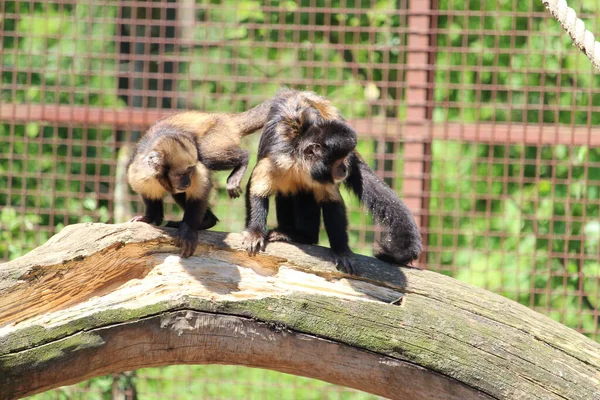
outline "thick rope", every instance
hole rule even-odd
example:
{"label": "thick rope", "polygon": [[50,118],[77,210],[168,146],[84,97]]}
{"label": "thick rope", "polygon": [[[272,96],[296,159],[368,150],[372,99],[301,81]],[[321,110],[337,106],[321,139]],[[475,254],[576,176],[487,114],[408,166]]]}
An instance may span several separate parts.
{"label": "thick rope", "polygon": [[567,5],[566,0],[542,0],[543,3],[553,16],[556,19],[560,22],[562,26],[569,34],[574,42],[580,49],[590,60],[595,67],[600,71],[600,43],[595,40],[594,36],[590,31],[585,29],[584,23],[581,19],[577,18],[575,11]]}

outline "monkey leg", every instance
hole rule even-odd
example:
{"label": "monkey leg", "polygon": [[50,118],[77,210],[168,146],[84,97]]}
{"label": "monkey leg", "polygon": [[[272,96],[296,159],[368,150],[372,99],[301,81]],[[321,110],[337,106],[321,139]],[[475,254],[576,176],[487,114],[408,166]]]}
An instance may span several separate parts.
{"label": "monkey leg", "polygon": [[246,246],[249,255],[256,255],[260,250],[264,251],[266,244],[266,229],[269,206],[269,197],[257,194],[252,192],[253,179],[255,179],[256,166],[250,179],[246,193],[246,227],[243,233],[244,237],[244,246]]}
{"label": "monkey leg", "polygon": [[143,222],[160,226],[164,218],[163,199],[149,199],[142,196],[145,206],[145,212],[143,216],[136,216],[132,218],[129,222]]}
{"label": "monkey leg", "polygon": [[337,268],[349,274],[356,274],[351,262],[351,258],[353,254],[348,245],[348,237],[347,228],[348,224],[345,206],[343,202],[335,201],[322,203],[324,223],[329,239],[331,249],[334,255]]}
{"label": "monkey leg", "polygon": [[[219,221],[218,217],[213,213],[209,207],[206,208],[203,219],[199,222],[198,226],[198,230],[206,230],[211,228],[215,226]],[[176,203],[185,211],[186,205],[186,193],[179,193],[172,196]],[[166,223],[167,227],[179,228],[181,222],[174,221],[170,221]]]}
{"label": "monkey leg", "polygon": [[268,241],[275,242],[275,241],[294,242],[306,244],[318,244],[320,226],[321,210],[312,193],[310,192],[301,192],[294,195],[278,195],[276,198],[276,207],[278,227],[270,231],[268,235]]}
{"label": "monkey leg", "polygon": [[208,168],[215,171],[233,169],[227,179],[227,183],[226,187],[228,194],[231,198],[238,198],[241,194],[241,181],[247,169],[249,158],[249,153],[236,145],[232,144],[228,147],[214,152],[214,155],[202,155],[201,160],[200,161]]}

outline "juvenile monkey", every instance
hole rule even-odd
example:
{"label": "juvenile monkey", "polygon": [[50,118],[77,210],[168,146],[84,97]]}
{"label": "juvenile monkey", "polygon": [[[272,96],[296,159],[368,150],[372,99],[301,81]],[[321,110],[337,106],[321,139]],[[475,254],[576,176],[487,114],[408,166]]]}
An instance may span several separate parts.
{"label": "juvenile monkey", "polygon": [[181,257],[189,257],[194,253],[197,243],[198,229],[207,229],[215,225],[218,220],[208,207],[208,199],[211,187],[211,171],[233,169],[227,180],[227,192],[231,198],[239,197],[241,191],[240,184],[247,167],[249,157],[248,152],[240,148],[240,138],[259,129],[264,125],[272,100],[269,100],[243,113],[232,114],[205,113],[194,111],[186,111],[174,114],[155,122],[137,144],[127,169],[128,181],[133,190],[141,195],[145,205],[145,212],[143,216],[134,217],[133,221],[140,221],[160,225],[164,218],[163,198],[168,192],[184,211],[182,222],[170,224],[179,228],[176,244],[181,247]]}
{"label": "juvenile monkey", "polygon": [[[352,253],[348,245],[347,220],[345,206],[339,190],[342,181],[356,195],[378,222],[388,229],[382,241],[375,245],[375,256],[380,259],[400,264],[407,264],[419,257],[422,248],[420,234],[410,211],[396,195],[369,167],[360,157],[356,150],[357,134],[343,119],[339,111],[327,100],[311,92],[299,92],[287,89],[279,92],[275,99],[260,140],[257,164],[252,173],[246,193],[246,228],[244,232],[247,250],[252,255],[265,248],[266,241],[293,241],[308,244],[317,244],[322,210],[325,227],[338,268],[351,274],[355,273],[350,260]],[[275,197],[278,227],[267,233],[266,225],[270,195]]]}

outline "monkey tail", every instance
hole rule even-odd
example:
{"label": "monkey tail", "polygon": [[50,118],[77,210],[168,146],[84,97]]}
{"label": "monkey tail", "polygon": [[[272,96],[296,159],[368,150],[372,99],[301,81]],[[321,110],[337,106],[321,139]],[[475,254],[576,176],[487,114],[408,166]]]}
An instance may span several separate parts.
{"label": "monkey tail", "polygon": [[267,117],[272,106],[276,98],[272,98],[256,106],[251,109],[233,116],[233,120],[239,128],[241,136],[246,136],[262,128],[267,121]]}
{"label": "monkey tail", "polygon": [[366,207],[377,223],[385,227],[387,231],[383,236],[380,242],[374,244],[374,254],[377,259],[403,265],[408,265],[414,260],[418,259],[422,250],[422,245],[420,233],[413,217],[409,209],[398,197],[393,190],[380,179],[359,156],[356,151],[351,154],[349,175],[345,182],[347,187],[356,194],[361,203]]}

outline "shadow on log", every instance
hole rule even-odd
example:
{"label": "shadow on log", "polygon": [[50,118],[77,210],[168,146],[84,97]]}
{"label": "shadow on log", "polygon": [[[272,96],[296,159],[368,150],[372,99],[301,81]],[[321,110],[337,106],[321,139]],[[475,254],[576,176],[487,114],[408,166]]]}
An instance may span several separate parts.
{"label": "shadow on log", "polygon": [[195,257],[181,260],[168,232],[139,222],[119,225],[83,224],[68,226],[42,246],[17,260],[0,265],[0,398],[22,397],[97,376],[145,367],[179,364],[230,364],[264,368],[315,378],[391,398],[414,399],[600,399],[600,345],[570,329],[510,300],[433,272],[409,268],[399,268],[368,257],[356,256],[359,276],[351,277],[338,272],[329,260],[329,250],[318,247],[275,243],[257,257],[248,257],[241,247],[241,235],[202,231]]}

